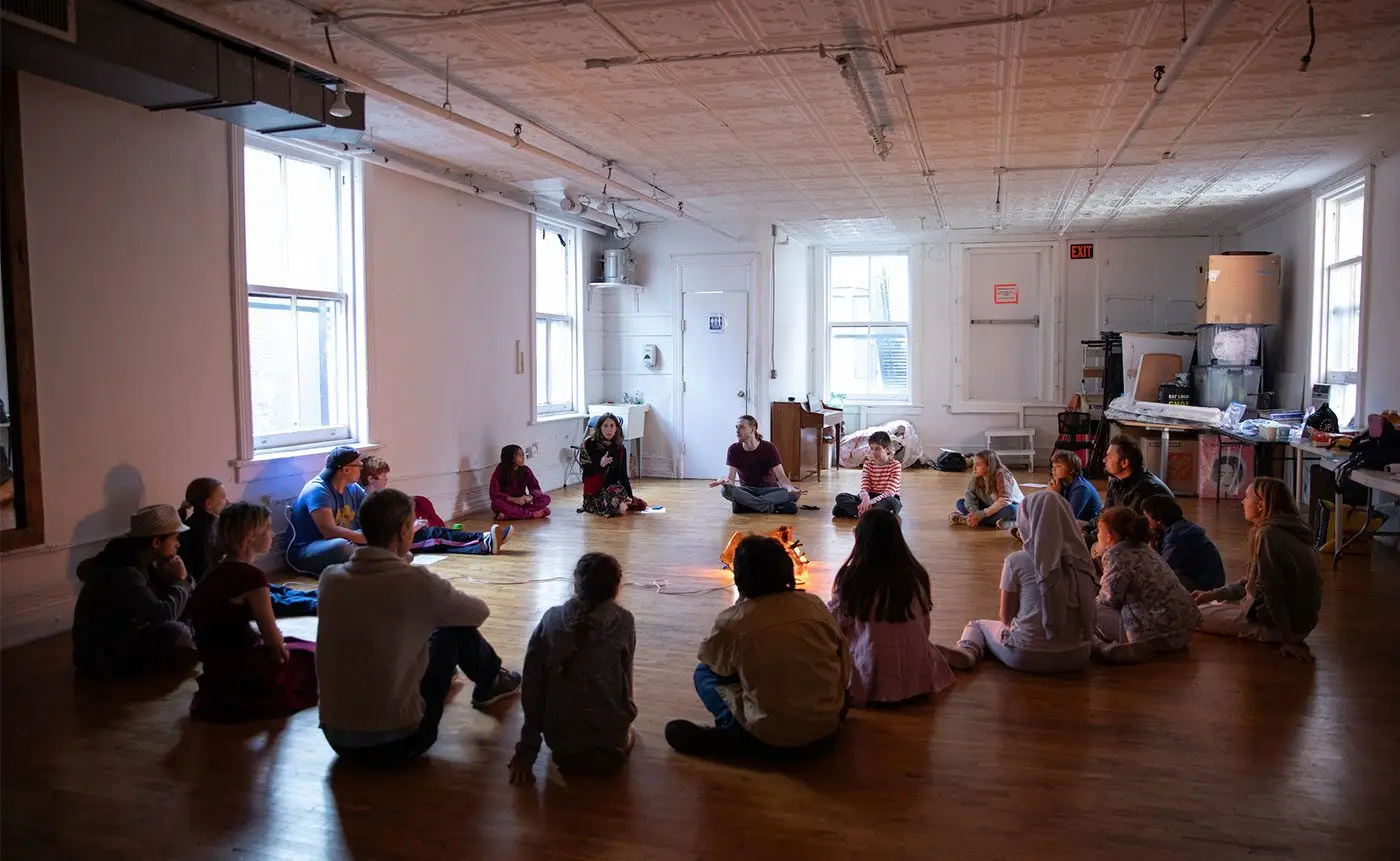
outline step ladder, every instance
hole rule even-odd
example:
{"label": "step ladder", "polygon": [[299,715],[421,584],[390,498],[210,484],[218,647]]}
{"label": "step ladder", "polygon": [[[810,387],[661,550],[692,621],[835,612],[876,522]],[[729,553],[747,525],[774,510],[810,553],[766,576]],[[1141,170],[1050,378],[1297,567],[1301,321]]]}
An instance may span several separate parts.
{"label": "step ladder", "polygon": [[995,452],[1004,461],[1011,459],[1024,459],[1030,472],[1034,472],[1035,449],[1034,444],[1035,428],[1010,428],[1008,429],[990,429],[985,431],[986,448]]}

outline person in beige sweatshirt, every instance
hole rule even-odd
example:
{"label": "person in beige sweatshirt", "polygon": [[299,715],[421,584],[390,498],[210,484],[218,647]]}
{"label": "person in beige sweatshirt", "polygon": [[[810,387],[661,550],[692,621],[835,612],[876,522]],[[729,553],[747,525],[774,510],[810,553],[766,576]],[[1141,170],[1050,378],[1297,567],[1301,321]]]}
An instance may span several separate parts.
{"label": "person in beige sweatshirt", "polygon": [[501,660],[478,630],[490,613],[483,600],[463,593],[427,568],[411,564],[414,518],[414,501],[400,490],[384,489],[371,493],[360,508],[359,519],[367,545],[358,547],[349,561],[326,568],[319,581],[320,602],[316,668],[319,681],[321,728],[329,744],[342,759],[374,765],[396,765],[423,755],[435,742],[453,677],[458,666],[475,685],[471,705],[481,709],[519,692],[521,675],[503,668]]}

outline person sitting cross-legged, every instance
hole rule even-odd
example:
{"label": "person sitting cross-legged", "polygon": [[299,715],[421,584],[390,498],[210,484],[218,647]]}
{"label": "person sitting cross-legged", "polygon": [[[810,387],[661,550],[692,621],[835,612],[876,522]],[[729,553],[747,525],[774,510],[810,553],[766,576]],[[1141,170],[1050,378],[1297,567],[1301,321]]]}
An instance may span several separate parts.
{"label": "person sitting cross-legged", "polygon": [[891,439],[886,431],[876,431],[870,435],[868,442],[870,452],[862,467],[861,489],[859,495],[847,493],[838,494],[833,509],[833,517],[855,518],[863,515],[872,508],[880,508],[897,515],[902,509],[900,494],[902,465],[890,455]]}
{"label": "person sitting cross-legged", "polygon": [[77,577],[82,584],[75,608],[72,630],[73,662],[81,674],[102,678],[164,672],[193,667],[195,654],[191,631],[179,621],[192,592],[184,563],[177,554],[179,534],[187,530],[173,506],[161,504],[144,507],[132,515],[127,535],[111,540],[99,554],[78,564]]}
{"label": "person sitting cross-legged", "polygon": [[820,754],[833,748],[848,709],[847,689],[852,671],[852,659],[844,636],[820,597],[796,590],[793,563],[785,547],[774,538],[749,534],[737,545],[733,561],[734,583],[740,599],[717,616],[713,630],[700,646],[694,680],[700,699],[713,718],[713,725],[705,726],[681,719],[668,722],[664,736],[672,748],[684,754],[719,757],[750,755],[778,759]]}
{"label": "person sitting cross-legged", "polygon": [[296,571],[316,578],[329,565],[348,561],[356,546],[364,544],[364,536],[357,528],[358,512],[368,492],[358,482],[363,464],[356,449],[346,446],[338,446],[326,456],[324,467],[318,475],[306,483],[288,513],[288,528],[284,540],[287,564]]}
{"label": "person sitting cross-legged", "polygon": [[[422,553],[475,555],[491,555],[499,552],[512,533],[514,527],[495,525],[486,533],[449,528],[438,518],[430,501],[424,497],[414,496],[415,516],[412,550]],[[366,491],[371,492],[388,487],[391,466],[382,458],[372,455],[364,459],[359,481]]]}
{"label": "person sitting cross-legged", "polygon": [[316,661],[320,693],[320,722],[325,738],[342,760],[372,765],[394,766],[422,756],[435,742],[457,667],[476,685],[471,696],[472,706],[482,709],[518,692],[522,676],[503,667],[500,658],[478,629],[490,613],[485,601],[461,592],[427,567],[411,564],[414,518],[413,499],[396,489],[382,489],[369,495],[359,513],[367,546],[359,547],[348,562],[327,567],[320,580],[320,609]]}
{"label": "person sitting cross-legged", "polygon": [[729,447],[727,455],[728,477],[710,482],[710,487],[722,486],[722,496],[733,504],[733,513],[765,513],[796,514],[797,500],[807,491],[797,489],[785,474],[780,454],[775,444],[763,439],[758,430],[757,420],[753,416],[745,415],[739,418],[736,424],[737,441]]}

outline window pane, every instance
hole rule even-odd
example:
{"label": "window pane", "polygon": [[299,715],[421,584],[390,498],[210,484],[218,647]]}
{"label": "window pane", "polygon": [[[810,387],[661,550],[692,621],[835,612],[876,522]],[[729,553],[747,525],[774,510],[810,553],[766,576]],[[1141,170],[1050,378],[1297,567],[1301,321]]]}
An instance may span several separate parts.
{"label": "window pane", "polygon": [[837,326],[831,330],[831,383],[833,392],[853,397],[904,398],[908,396],[908,335],[906,326]]}
{"label": "window pane", "polygon": [[536,312],[543,314],[567,315],[571,313],[569,298],[571,285],[571,274],[569,270],[569,255],[567,245],[561,243],[560,234],[552,230],[536,230],[535,236],[536,252]]}
{"label": "window pane", "polygon": [[249,147],[244,149],[246,274],[249,283],[268,286],[287,286],[287,227],[286,198],[283,190],[281,157],[264,150]]}
{"label": "window pane", "polygon": [[537,396],[537,404],[542,405],[548,403],[549,351],[548,346],[549,328],[548,321],[537,318],[536,325],[535,342],[536,346],[535,369]]}
{"label": "window pane", "polygon": [[870,320],[870,258],[863,255],[833,255],[830,259],[830,321],[834,323]]}
{"label": "window pane", "polygon": [[1343,261],[1362,255],[1362,246],[1364,211],[1364,194],[1339,203],[1338,212],[1337,261]]}
{"label": "window pane", "polygon": [[572,321],[552,320],[550,326],[548,377],[549,402],[554,405],[569,405],[573,399],[574,360]]}
{"label": "window pane", "polygon": [[288,223],[286,228],[289,253],[287,287],[330,292],[340,291],[338,232],[338,194],[336,172],[330,167],[287,157],[284,161],[286,176],[286,192]]}
{"label": "window pane", "polygon": [[1356,263],[1327,271],[1326,313],[1325,370],[1327,374],[1342,372],[1354,372],[1358,371],[1360,316],[1360,275],[1361,263]]}
{"label": "window pane", "polygon": [[249,329],[254,437],[346,424],[344,377],[345,355],[339,334],[343,328],[341,302],[254,296],[249,298]]}
{"label": "window pane", "polygon": [[871,265],[871,321],[909,322],[909,263],[907,255],[890,255],[872,258]]}

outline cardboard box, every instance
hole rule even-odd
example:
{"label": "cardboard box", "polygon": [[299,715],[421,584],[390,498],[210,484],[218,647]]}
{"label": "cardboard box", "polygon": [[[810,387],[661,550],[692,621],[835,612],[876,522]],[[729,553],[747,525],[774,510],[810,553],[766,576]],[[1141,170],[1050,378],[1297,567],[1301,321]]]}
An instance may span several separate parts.
{"label": "cardboard box", "polygon": [[[1173,435],[1168,448],[1168,466],[1167,475],[1158,475],[1176,495],[1190,495],[1196,491],[1198,468],[1199,444],[1195,438],[1185,438]],[[1160,473],[1161,440],[1159,435],[1148,435],[1140,438],[1139,443],[1143,451],[1145,466],[1155,474]]]}
{"label": "cardboard box", "polygon": [[1275,324],[1281,322],[1281,257],[1277,254],[1232,254],[1228,255],[1210,255],[1208,263],[1204,323],[1245,324]]}

